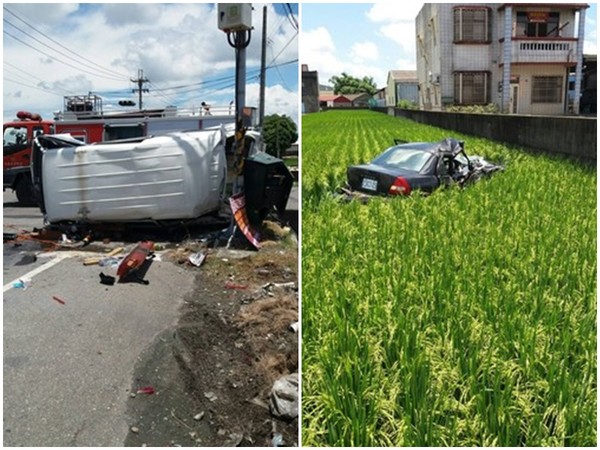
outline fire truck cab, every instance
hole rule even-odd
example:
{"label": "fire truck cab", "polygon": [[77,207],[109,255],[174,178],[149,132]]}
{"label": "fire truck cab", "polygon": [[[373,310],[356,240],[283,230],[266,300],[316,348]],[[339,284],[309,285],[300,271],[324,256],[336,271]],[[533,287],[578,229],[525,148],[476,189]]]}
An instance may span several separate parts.
{"label": "fire truck cab", "polygon": [[15,190],[19,203],[26,205],[34,205],[34,202],[30,170],[30,164],[32,144],[36,136],[43,134],[54,134],[54,121],[43,120],[40,115],[20,110],[15,121],[8,122],[3,125],[3,191],[7,188]]}

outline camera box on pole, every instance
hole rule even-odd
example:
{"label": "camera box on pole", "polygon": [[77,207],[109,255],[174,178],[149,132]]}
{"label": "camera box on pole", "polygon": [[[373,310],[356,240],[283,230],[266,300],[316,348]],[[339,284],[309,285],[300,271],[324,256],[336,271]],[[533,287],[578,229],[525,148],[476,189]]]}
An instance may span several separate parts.
{"label": "camera box on pole", "polygon": [[252,30],[252,5],[247,3],[236,4],[222,3],[218,3],[218,28],[225,32],[235,32],[248,30]]}

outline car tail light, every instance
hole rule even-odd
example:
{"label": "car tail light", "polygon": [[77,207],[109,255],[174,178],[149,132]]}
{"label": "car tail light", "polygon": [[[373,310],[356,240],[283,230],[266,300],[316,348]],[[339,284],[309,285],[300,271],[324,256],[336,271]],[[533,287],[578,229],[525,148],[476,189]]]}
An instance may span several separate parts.
{"label": "car tail light", "polygon": [[389,195],[409,195],[411,191],[410,185],[406,179],[402,177],[397,177],[392,185],[389,190]]}

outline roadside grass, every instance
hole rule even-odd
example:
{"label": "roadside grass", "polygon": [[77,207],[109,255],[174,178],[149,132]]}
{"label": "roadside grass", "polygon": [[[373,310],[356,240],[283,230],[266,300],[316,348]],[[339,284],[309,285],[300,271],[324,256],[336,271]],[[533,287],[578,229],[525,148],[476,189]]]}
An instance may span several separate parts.
{"label": "roadside grass", "polygon": [[[513,147],[367,111],[329,112],[303,116],[302,312],[303,328],[303,446],[596,446],[597,376],[596,372],[596,170],[558,157],[531,155]],[[344,183],[347,165],[368,161],[399,138],[409,141],[434,141],[450,136],[465,139],[467,154],[477,154],[506,165],[506,170],[463,190],[443,189],[428,197],[417,195],[401,199],[375,199],[366,204],[338,202],[331,193]]]}

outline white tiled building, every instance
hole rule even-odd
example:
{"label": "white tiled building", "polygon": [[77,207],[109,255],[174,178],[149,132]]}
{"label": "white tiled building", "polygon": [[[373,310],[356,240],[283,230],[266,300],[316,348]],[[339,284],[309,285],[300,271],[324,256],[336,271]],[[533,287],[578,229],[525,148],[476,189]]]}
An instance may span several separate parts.
{"label": "white tiled building", "polygon": [[420,108],[438,110],[449,105],[481,105],[495,103],[502,112],[522,114],[560,114],[579,110],[579,97],[575,95],[572,106],[568,101],[569,73],[574,73],[575,91],[580,92],[586,4],[554,3],[461,4],[437,3],[424,5],[416,19],[417,63]]}

